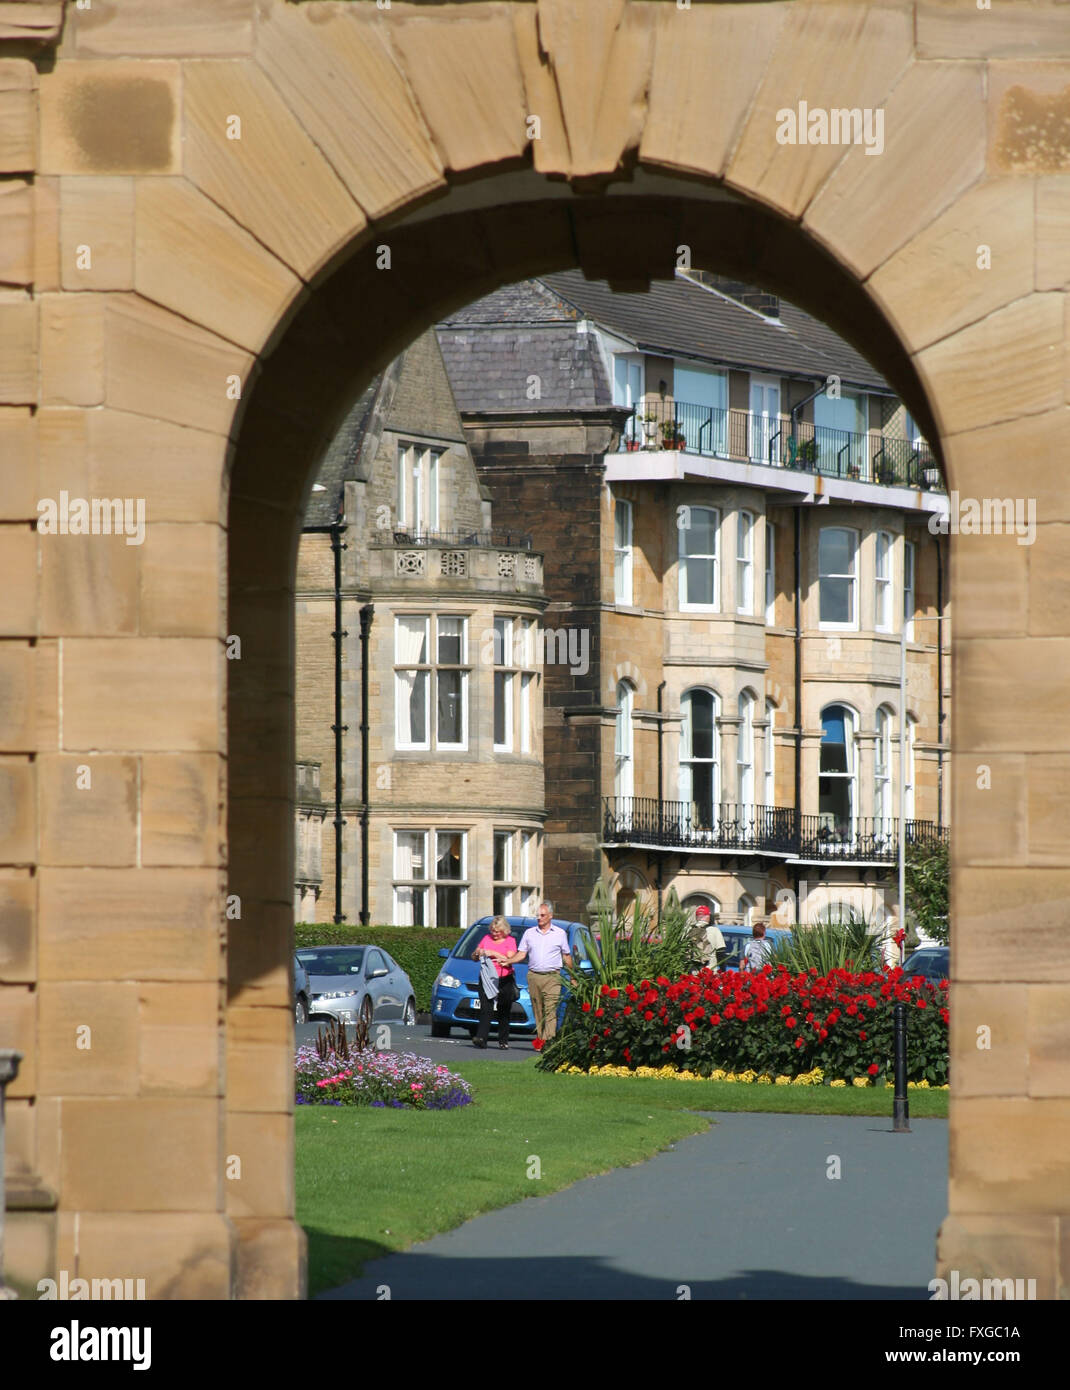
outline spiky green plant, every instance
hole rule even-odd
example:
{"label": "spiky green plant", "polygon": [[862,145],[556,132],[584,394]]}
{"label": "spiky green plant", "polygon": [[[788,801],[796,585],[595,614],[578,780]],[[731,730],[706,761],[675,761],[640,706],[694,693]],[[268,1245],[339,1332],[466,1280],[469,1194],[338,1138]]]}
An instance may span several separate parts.
{"label": "spiky green plant", "polygon": [[774,966],[782,965],[794,975],[814,969],[823,975],[834,969],[878,967],[881,961],[881,943],[884,933],[883,924],[874,918],[869,918],[855,909],[838,905],[827,909],[813,925],[796,925],[791,936],[771,945],[767,961]]}

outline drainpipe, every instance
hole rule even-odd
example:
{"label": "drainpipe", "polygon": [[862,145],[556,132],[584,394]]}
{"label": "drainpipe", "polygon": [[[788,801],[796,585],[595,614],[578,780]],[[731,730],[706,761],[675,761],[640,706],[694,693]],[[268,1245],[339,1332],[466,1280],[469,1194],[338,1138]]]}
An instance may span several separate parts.
{"label": "drainpipe", "polygon": [[334,923],[344,922],[342,906],[343,836],[342,800],[343,792],[343,751],[342,736],[349,728],[343,724],[342,687],[342,640],[348,635],[342,627],[341,566],[341,531],[345,523],[337,522],[330,527],[330,539],[334,564],[334,629],[332,636],[334,643],[334,689],[335,717],[333,725],[335,762],[334,789],[335,868],[335,900]]}
{"label": "drainpipe", "polygon": [[374,608],[370,603],[360,608],[361,676],[361,756],[362,778],[361,843],[361,903],[360,920],[362,925],[370,925],[369,890],[369,843],[370,791],[369,740],[370,727],[369,714],[369,659],[370,637]]}
{"label": "drainpipe", "polygon": [[937,820],[938,828],[942,829],[943,821],[944,747],[944,723],[945,717],[943,691],[943,570],[942,549],[939,535],[936,535],[937,597],[937,637],[938,641],[937,664],[938,708],[938,773],[937,796]]}
{"label": "drainpipe", "polygon": [[663,837],[663,710],[663,692],[667,683],[664,679],[657,688],[658,739],[657,748],[657,785],[658,807],[658,838],[659,850],[657,880],[656,884],[658,899],[658,922],[660,927],[662,912],[662,858],[660,850]]}
{"label": "drainpipe", "polygon": [[[801,850],[802,758],[802,638],[801,615],[801,505],[797,503],[794,507],[794,676],[795,727],[794,822],[794,836],[797,855]],[[802,866],[795,871],[796,923],[801,922],[801,907],[800,900]]]}

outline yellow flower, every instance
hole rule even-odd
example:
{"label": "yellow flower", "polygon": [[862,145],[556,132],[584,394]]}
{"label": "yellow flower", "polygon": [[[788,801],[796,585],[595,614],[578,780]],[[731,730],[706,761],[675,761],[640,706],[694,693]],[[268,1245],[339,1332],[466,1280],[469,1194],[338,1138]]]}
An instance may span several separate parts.
{"label": "yellow flower", "polygon": [[774,1083],[778,1086],[785,1086],[791,1084],[791,1078],[784,1076],[777,1076]]}
{"label": "yellow flower", "polygon": [[854,1077],[852,1083],[852,1085],[857,1088],[863,1088],[870,1085],[868,1078],[860,1077]]}
{"label": "yellow flower", "polygon": [[835,1079],[837,1080],[832,1080],[830,1084],[832,1088],[836,1088],[845,1087],[847,1083],[842,1079]]}

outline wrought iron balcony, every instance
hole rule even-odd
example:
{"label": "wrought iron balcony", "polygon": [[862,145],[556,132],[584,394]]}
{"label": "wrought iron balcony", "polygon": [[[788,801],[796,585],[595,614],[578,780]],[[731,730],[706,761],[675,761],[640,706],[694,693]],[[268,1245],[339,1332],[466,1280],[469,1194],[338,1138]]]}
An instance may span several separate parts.
{"label": "wrought iron balcony", "polygon": [[[798,859],[837,862],[896,862],[898,854],[898,821],[894,818],[855,818],[849,822],[838,822],[830,815],[798,815],[793,808],[720,803],[704,808],[697,803],[634,797],[628,798],[603,798],[603,841],[608,844],[641,845],[670,849],[768,852]],[[947,842],[948,830],[930,821],[910,820],[906,822],[907,844]]]}
{"label": "wrought iron balcony", "polygon": [[653,450],[679,450],[701,456],[754,462],[848,480],[942,492],[943,482],[938,465],[925,441],[885,436],[877,431],[853,432],[780,417],[763,416],[748,410],[717,408],[674,400],[649,402],[637,408],[626,421],[619,446],[622,451]]}
{"label": "wrought iron balcony", "polygon": [[512,530],[454,530],[450,531],[397,529],[393,531],[373,531],[371,544],[377,546],[413,548],[418,547],[441,548],[480,548],[510,550],[530,550],[532,546],[532,535]]}

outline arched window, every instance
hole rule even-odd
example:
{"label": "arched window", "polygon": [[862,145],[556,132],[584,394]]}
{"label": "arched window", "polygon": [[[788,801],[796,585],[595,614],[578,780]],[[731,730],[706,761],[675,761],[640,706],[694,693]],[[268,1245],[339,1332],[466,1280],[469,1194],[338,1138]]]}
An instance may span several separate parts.
{"label": "arched window", "polygon": [[819,811],[824,835],[840,839],[852,838],[857,802],[856,788],[855,715],[846,706],[837,704],[826,707],[822,712],[822,739],[820,752]]}
{"label": "arched window", "polygon": [[615,902],[615,909],[618,917],[631,913],[637,898],[646,892],[648,885],[642,873],[637,869],[629,867],[619,870]]}
{"label": "arched window", "polygon": [[739,697],[739,718],[737,753],[738,781],[738,797],[742,815],[746,815],[753,809],[755,792],[754,745],[754,719],[755,697],[750,691],[742,691]]}
{"label": "arched window", "polygon": [[709,829],[715,824],[720,796],[720,741],[717,720],[720,711],[718,698],[708,690],[694,689],[685,692],[682,698],[683,721],[681,731],[679,775],[679,800],[684,803],[684,811],[699,828]]}
{"label": "arched window", "polygon": [[749,927],[753,925],[753,917],[756,906],[756,900],[749,894],[744,894],[739,897],[737,904],[737,913],[743,926]]}
{"label": "arched window", "polygon": [[715,509],[699,506],[686,506],[678,509],[679,581],[679,601],[681,609],[705,608],[719,608],[718,536],[719,514]]}
{"label": "arched window", "polygon": [[711,923],[715,923],[719,918],[721,910],[719,901],[710,894],[702,893],[693,893],[683,899],[681,906],[685,912],[690,913],[701,906],[709,909]]}
{"label": "arched window", "polygon": [[767,700],[766,706],[768,723],[765,742],[763,804],[768,807],[776,805],[775,790],[775,727],[777,712],[777,707]]}
{"label": "arched window", "polygon": [[[627,681],[620,681],[617,686],[615,737],[615,797],[620,798],[632,798],[634,794],[634,769],[632,717],[634,692],[632,687]],[[623,806],[618,809],[627,814],[631,807]]]}
{"label": "arched window", "polygon": [[892,799],[892,721],[890,711],[882,706],[876,711],[876,740],[874,762],[874,802],[875,834],[880,838],[890,833],[897,811]]}

